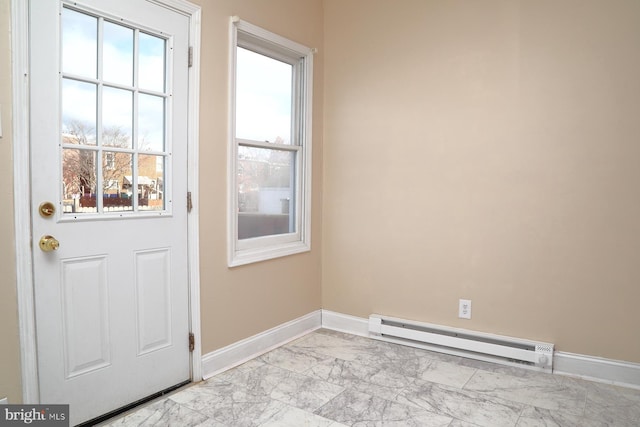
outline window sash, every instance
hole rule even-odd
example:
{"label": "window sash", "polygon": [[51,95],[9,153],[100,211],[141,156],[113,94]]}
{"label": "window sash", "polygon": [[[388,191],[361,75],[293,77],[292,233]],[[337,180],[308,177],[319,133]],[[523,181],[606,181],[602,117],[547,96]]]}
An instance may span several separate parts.
{"label": "window sash", "polygon": [[[266,220],[269,216],[273,222],[279,219],[274,215],[280,215],[284,212],[274,212],[262,211],[258,212],[246,211],[240,211],[240,189],[239,182],[236,190],[238,194],[238,208],[236,213],[238,221],[237,234],[236,236],[239,242],[239,247],[251,247],[252,243],[245,243],[256,238],[288,235],[294,239],[300,240],[300,232],[302,225],[299,212],[302,208],[300,185],[299,179],[300,161],[300,147],[292,147],[284,145],[262,147],[262,146],[239,144],[238,149],[245,147],[285,153],[290,154],[288,166],[289,168],[288,187],[281,187],[287,189],[291,196],[285,227],[290,231],[241,238],[240,220],[243,216],[246,221],[250,222],[250,218]],[[272,186],[259,186],[259,192],[269,188],[273,189],[278,187]],[[238,156],[238,175],[240,175],[240,156]],[[267,163],[270,171],[273,165],[270,161]],[[253,159],[241,159],[250,162]]]}

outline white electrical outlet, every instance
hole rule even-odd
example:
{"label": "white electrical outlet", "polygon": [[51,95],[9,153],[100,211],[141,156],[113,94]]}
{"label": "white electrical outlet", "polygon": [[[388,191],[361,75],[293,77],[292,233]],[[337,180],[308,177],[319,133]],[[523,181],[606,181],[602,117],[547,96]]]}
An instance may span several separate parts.
{"label": "white electrical outlet", "polygon": [[461,299],[459,301],[459,318],[470,319],[471,319],[471,314],[472,304],[471,300]]}

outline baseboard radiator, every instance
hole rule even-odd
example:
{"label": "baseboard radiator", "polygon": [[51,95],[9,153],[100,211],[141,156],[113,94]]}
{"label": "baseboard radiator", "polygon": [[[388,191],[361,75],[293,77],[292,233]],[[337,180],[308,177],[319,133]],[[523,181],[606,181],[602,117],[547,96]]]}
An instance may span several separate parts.
{"label": "baseboard radiator", "polygon": [[554,344],[520,339],[425,323],[372,314],[369,318],[369,337],[377,339],[407,345],[443,353],[491,362],[524,367],[536,370],[552,372]]}

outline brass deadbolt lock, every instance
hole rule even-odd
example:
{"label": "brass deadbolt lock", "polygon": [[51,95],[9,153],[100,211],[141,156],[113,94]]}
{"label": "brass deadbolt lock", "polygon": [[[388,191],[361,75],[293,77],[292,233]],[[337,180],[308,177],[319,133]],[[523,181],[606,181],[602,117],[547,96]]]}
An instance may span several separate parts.
{"label": "brass deadbolt lock", "polygon": [[52,216],[55,212],[55,207],[53,203],[51,202],[44,202],[40,204],[39,208],[39,212],[42,217],[47,218]]}
{"label": "brass deadbolt lock", "polygon": [[49,252],[57,250],[59,247],[59,241],[52,236],[48,235],[44,235],[46,236],[42,236],[39,242],[40,249],[45,252]]}

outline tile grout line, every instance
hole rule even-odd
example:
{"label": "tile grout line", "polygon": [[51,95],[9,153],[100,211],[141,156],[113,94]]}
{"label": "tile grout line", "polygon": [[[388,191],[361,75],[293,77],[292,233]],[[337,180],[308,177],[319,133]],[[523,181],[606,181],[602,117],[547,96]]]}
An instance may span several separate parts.
{"label": "tile grout line", "polygon": [[460,389],[463,390],[468,390],[465,388],[477,373],[479,370],[480,369],[474,368],[474,370],[473,374],[469,377],[465,383]]}
{"label": "tile grout line", "polygon": [[514,425],[514,427],[517,427],[522,416],[525,410],[528,409],[529,406],[533,406],[531,405],[523,405],[523,408],[522,408]]}

